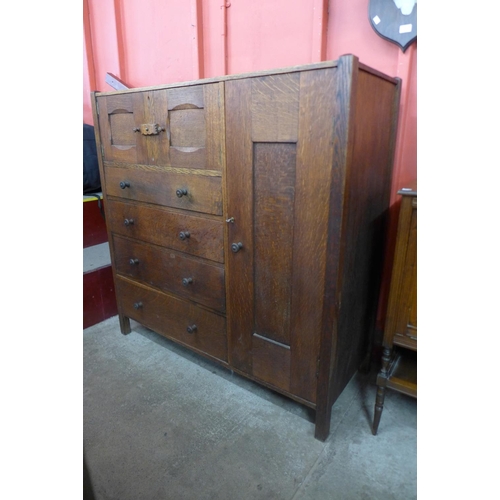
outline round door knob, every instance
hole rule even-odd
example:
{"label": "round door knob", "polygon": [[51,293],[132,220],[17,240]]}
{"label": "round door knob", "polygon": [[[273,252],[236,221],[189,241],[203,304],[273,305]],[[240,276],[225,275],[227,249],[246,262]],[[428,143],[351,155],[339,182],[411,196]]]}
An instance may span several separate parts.
{"label": "round door knob", "polygon": [[143,306],[142,302],[137,302],[133,304],[134,309],[138,310],[139,309],[143,307]]}
{"label": "round door knob", "polygon": [[184,232],[180,232],[179,236],[181,240],[184,240],[189,238],[190,237],[190,233],[187,231],[182,231]]}
{"label": "round door knob", "polygon": [[134,223],[134,219],[126,219],[125,218],[124,223],[126,226],[133,225]]}
{"label": "round door knob", "polygon": [[191,334],[195,332],[197,330],[197,326],[194,324],[187,327],[187,332]]}
{"label": "round door knob", "polygon": [[131,266],[132,265],[136,265],[139,264],[139,260],[136,258],[131,258],[129,262]]}
{"label": "round door knob", "polygon": [[232,252],[237,253],[242,247],[243,249],[243,244],[240,242],[236,243],[233,243],[231,246],[231,248]]}
{"label": "round door knob", "polygon": [[130,187],[130,183],[127,181],[121,181],[120,184],[120,188],[122,189],[126,189],[124,188]]}
{"label": "round door knob", "polygon": [[187,189],[177,189],[176,191],[176,195],[180,198],[188,194]]}
{"label": "round door knob", "polygon": [[190,284],[193,283],[193,279],[190,277],[186,278],[185,277],[182,281],[182,283],[185,287],[186,286]]}

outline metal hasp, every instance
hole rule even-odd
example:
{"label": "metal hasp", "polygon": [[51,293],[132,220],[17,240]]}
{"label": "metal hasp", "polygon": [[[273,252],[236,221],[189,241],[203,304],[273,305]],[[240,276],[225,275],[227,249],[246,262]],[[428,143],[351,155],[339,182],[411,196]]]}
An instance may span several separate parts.
{"label": "metal hasp", "polygon": [[143,135],[147,136],[152,135],[158,135],[160,132],[165,130],[165,128],[157,124],[141,124],[140,127],[134,127],[133,130],[135,132],[139,132]]}

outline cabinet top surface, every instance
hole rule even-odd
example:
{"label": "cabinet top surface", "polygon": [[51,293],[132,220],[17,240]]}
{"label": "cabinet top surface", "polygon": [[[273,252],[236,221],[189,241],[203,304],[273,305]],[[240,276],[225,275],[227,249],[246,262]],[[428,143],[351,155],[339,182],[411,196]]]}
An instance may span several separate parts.
{"label": "cabinet top surface", "polygon": [[417,182],[415,179],[414,181],[409,183],[401,188],[398,192],[399,195],[408,196],[417,196]]}
{"label": "cabinet top surface", "polygon": [[[96,91],[95,96],[106,95],[121,94],[125,93],[164,89],[186,86],[235,80],[247,78],[266,76],[301,71],[309,71],[313,70],[338,67],[340,60],[352,60],[353,64],[359,60],[356,56],[349,54],[341,56],[338,60],[321,62],[295,66],[238,74],[229,75],[182,82],[176,82],[162,85],[138,87],[124,90],[105,91]],[[395,84],[399,82],[399,78],[394,78],[364,64],[358,63],[359,69],[366,71]]]}

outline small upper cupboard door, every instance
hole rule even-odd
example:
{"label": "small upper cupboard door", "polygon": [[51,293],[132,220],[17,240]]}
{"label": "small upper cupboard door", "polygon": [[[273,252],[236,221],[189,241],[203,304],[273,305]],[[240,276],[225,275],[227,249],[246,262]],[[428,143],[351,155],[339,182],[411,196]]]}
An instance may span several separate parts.
{"label": "small upper cupboard door", "polygon": [[228,289],[227,302],[230,364],[277,388],[312,402],[316,399],[316,377],[324,296],[328,210],[334,140],[335,73],[333,69],[292,73],[228,81],[225,88],[226,103],[227,219],[229,250],[227,254]]}
{"label": "small upper cupboard door", "polygon": [[223,83],[215,83],[203,85],[112,94],[98,96],[98,110],[104,159],[111,162],[166,166],[201,169],[222,170],[224,126]]}
{"label": "small upper cupboard door", "polygon": [[165,163],[168,157],[166,129],[167,109],[165,89],[156,91],[125,93],[98,97],[99,124],[101,131],[104,159],[110,161],[131,163],[154,164]]}

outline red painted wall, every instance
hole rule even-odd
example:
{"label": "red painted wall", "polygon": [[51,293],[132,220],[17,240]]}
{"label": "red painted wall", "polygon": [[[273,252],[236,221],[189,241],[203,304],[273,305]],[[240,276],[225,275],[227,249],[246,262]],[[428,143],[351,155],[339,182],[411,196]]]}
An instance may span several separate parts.
{"label": "red painted wall", "polygon": [[251,2],[242,0],[84,0],[83,109],[85,123],[93,123],[90,96],[92,90],[112,90],[105,82],[106,73],[111,72],[131,87],[147,86],[317,62],[323,60],[336,60],[341,54],[352,53],[359,57],[360,61],[385,73],[402,78],[402,94],[391,200],[391,221],[381,307],[379,313],[379,328],[382,323],[389,280],[398,204],[397,191],[417,176],[417,43],[412,44],[404,54],[398,46],[379,37],[371,27],[368,17],[368,0],[268,0],[264,2]]}

